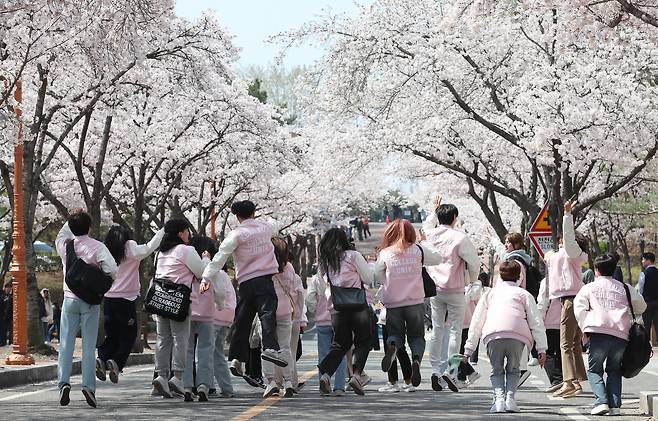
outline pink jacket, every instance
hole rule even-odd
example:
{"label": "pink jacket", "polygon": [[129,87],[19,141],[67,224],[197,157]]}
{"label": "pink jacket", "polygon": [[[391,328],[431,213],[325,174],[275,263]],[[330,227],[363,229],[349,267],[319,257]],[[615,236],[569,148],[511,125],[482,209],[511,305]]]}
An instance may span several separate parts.
{"label": "pink jacket", "polygon": [[284,269],[283,273],[278,273],[274,275],[272,280],[278,301],[276,316],[277,320],[291,320],[293,312],[293,297],[296,293],[296,289],[295,274],[293,266],[288,262]]}
{"label": "pink jacket", "polygon": [[463,325],[463,329],[469,329],[472,318],[478,303],[481,298],[490,288],[482,286],[480,282],[477,282],[465,287],[465,295],[466,299],[465,306],[465,311]]}
{"label": "pink jacket", "polygon": [[[606,334],[627,340],[632,321],[627,297],[622,283],[610,277],[597,277],[594,282],[584,285],[574,299],[574,312],[582,331],[586,333],[597,333]],[[646,309],[646,304],[642,296],[632,286],[628,285],[635,315],[639,317]]]}
{"label": "pink jacket", "polygon": [[329,311],[334,312],[333,307],[333,303],[331,299],[331,290],[327,278],[329,278],[331,283],[335,286],[342,287],[361,288],[363,283],[367,285],[373,282],[374,277],[372,267],[366,263],[364,257],[358,252],[350,250],[344,252],[339,273],[333,272],[325,276],[325,282],[327,282],[327,288],[325,288],[325,293],[329,306]]}
{"label": "pink jacket", "polygon": [[236,235],[237,241],[237,246],[233,252],[236,274],[239,283],[262,276],[276,274],[278,271],[278,264],[274,252],[274,247],[271,241],[272,233],[272,229],[269,224],[252,219],[248,219],[241,223],[232,233]]}
{"label": "pink jacket", "polygon": [[198,256],[194,247],[182,244],[179,244],[171,249],[157,254],[156,269],[156,278],[166,278],[175,283],[187,285],[190,289],[195,278],[195,274],[191,271],[187,265],[188,254],[193,253]]}
{"label": "pink jacket", "polygon": [[214,298],[213,284],[211,282],[209,289],[201,295],[200,290],[200,282],[192,282],[192,292],[190,296],[191,300],[190,311],[191,309],[191,320],[199,322],[211,322],[213,321],[216,309]]}
{"label": "pink jacket", "polygon": [[545,327],[547,329],[560,329],[561,311],[561,303],[559,299],[549,299],[547,290],[546,289],[546,279],[544,278],[540,284],[537,306],[540,314],[543,318]]}
{"label": "pink jacket", "polygon": [[547,268],[547,280],[549,287],[549,298],[553,299],[562,297],[575,296],[583,285],[582,280],[581,267],[587,260],[587,254],[582,252],[575,239],[575,232],[573,219],[572,215],[565,214],[563,218],[563,247],[557,252],[553,254],[547,255],[545,259]]}
{"label": "pink jacket", "polygon": [[[464,233],[446,225],[439,225],[438,227],[425,230],[428,242],[432,244],[443,258],[442,262],[435,266],[428,266],[427,271],[434,280],[436,284],[438,293],[462,293],[465,285],[472,281],[476,280],[479,273],[480,263],[476,249]],[[469,276],[468,283],[465,276],[466,266],[468,262],[468,268]]]}
{"label": "pink jacket", "polygon": [[528,349],[533,348],[533,342],[536,342],[536,348],[541,353],[547,349],[547,340],[544,325],[532,295],[525,290],[510,282],[503,282],[491,290],[480,299],[469,327],[469,336],[465,346],[465,353],[470,355],[477,346],[482,335],[485,345],[492,340],[506,338],[519,340],[527,345]]}
{"label": "pink jacket", "polygon": [[222,310],[218,310],[215,307],[214,316],[214,325],[219,326],[230,327],[233,323],[235,314],[236,302],[236,293],[229,276],[224,271],[220,271],[219,275],[219,279],[225,291],[224,300],[224,305]]}

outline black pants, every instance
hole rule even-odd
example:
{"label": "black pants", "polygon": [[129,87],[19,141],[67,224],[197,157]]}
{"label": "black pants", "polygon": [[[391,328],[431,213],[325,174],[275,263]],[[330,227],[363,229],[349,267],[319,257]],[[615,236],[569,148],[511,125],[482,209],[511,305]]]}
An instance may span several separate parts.
{"label": "black pants", "polygon": [[103,298],[105,339],[102,345],[98,349],[98,357],[105,362],[110,359],[114,360],[117,364],[119,369],[123,369],[131,352],[133,346],[137,337],[137,322],[135,301],[131,301],[123,298]]}
{"label": "black pants", "polygon": [[249,357],[246,363],[245,369],[245,373],[250,377],[254,379],[262,379],[263,375],[262,374],[261,349],[260,347],[256,348],[250,348]]}
{"label": "black pants", "polygon": [[387,309],[386,322],[387,320],[387,331],[389,338],[389,342],[394,343],[399,348],[404,348],[405,344],[405,334],[414,360],[421,361],[424,354],[425,347],[424,328],[424,304],[413,305]]}
{"label": "black pants", "polygon": [[[388,372],[388,379],[390,383],[396,383],[398,380],[398,367],[397,362],[399,361],[402,372],[403,378],[405,382],[411,380],[412,371],[411,362],[410,358],[404,347],[400,348],[397,348],[396,357],[396,361],[393,362]],[[388,333],[386,325],[382,325],[382,330],[384,343],[386,343],[388,338]]]}
{"label": "black pants", "polygon": [[651,331],[652,325],[655,325],[658,334],[658,301],[647,301],[647,307],[645,311],[642,316],[644,325],[649,335],[651,335]]}
{"label": "black pants", "polygon": [[550,385],[556,385],[562,383],[563,379],[562,372],[562,363],[560,343],[560,329],[547,329],[546,331],[548,347],[546,353],[546,360],[544,366],[545,371],[549,379]]}
{"label": "black pants", "polygon": [[[475,371],[470,364],[471,363],[461,362],[458,369],[458,374],[457,376],[458,380],[465,381],[469,375],[473,374]],[[469,329],[462,329],[462,336],[460,348],[460,354],[464,353],[465,344],[468,338]],[[479,344],[472,354],[477,356],[479,351]]]}
{"label": "black pants", "polygon": [[371,237],[372,236],[370,231],[369,228],[369,224],[365,224],[363,227],[363,230],[365,238]]}
{"label": "black pants", "polygon": [[328,353],[318,366],[321,374],[327,373],[330,377],[334,374],[345,355],[351,348],[354,344],[354,371],[362,371],[366,364],[370,350],[372,338],[372,330],[370,316],[368,310],[365,309],[357,312],[339,312],[332,315],[333,340]]}
{"label": "black pants", "polygon": [[228,360],[236,359],[242,362],[248,362],[250,350],[249,339],[253,320],[257,313],[261,321],[262,333],[262,349],[280,350],[276,333],[276,311],[278,302],[271,276],[263,276],[239,283],[237,305],[235,315],[235,330],[231,340]]}

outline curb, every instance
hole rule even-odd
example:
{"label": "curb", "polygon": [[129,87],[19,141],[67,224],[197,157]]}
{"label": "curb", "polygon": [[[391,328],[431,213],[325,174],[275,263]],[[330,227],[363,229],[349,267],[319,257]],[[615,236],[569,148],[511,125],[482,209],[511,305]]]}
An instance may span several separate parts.
{"label": "curb", "polygon": [[[21,385],[38,383],[57,379],[57,371],[58,365],[56,362],[46,365],[0,371],[0,389],[12,387]],[[154,364],[154,353],[145,353],[143,354],[131,354],[127,361],[126,366],[144,365],[149,364]],[[81,374],[81,360],[73,360],[71,376]]]}

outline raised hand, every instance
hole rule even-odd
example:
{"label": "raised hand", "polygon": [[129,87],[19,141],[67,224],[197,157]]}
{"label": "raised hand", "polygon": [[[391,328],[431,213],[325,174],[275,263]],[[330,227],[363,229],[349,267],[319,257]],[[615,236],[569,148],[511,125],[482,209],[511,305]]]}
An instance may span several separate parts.
{"label": "raised hand", "polygon": [[434,209],[438,209],[440,207],[442,200],[440,196],[440,195],[437,194],[437,195],[434,199],[432,203],[433,203]]}

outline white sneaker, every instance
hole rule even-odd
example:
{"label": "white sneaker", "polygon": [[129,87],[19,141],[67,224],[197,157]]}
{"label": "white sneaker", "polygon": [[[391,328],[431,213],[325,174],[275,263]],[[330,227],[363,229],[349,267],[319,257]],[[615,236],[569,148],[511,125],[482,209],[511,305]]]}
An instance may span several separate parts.
{"label": "white sneaker", "polygon": [[285,390],[284,397],[289,398],[294,396],[295,391],[290,381],[285,381],[284,386],[283,386]]}
{"label": "white sneaker", "polygon": [[229,369],[232,375],[238,377],[243,377],[244,374],[242,368],[242,364],[239,360],[235,359],[230,363],[230,367]]}
{"label": "white sneaker", "polygon": [[491,413],[505,413],[506,411],[505,399],[501,397],[500,398],[496,398],[490,410]]}
{"label": "white sneaker", "polygon": [[350,380],[349,381],[349,385],[353,387],[352,388],[353,392],[358,395],[364,395],[364,386],[363,379],[362,375],[354,374]]}
{"label": "white sneaker", "polygon": [[273,349],[267,349],[261,352],[261,359],[268,361],[280,367],[284,367],[288,366],[288,362],[281,356],[281,352]]}
{"label": "white sneaker", "polygon": [[378,391],[384,393],[395,393],[400,392],[400,388],[396,385],[398,384],[387,383],[386,385],[379,388]]}
{"label": "white sneaker", "polygon": [[363,387],[364,387],[371,382],[372,379],[364,372],[362,372],[362,374],[360,376],[360,382]]}
{"label": "white sneaker", "polygon": [[151,382],[155,390],[157,390],[159,394],[166,398],[173,398],[173,396],[170,390],[169,385],[167,381],[164,377],[160,376],[159,376]]}
{"label": "white sneaker", "polygon": [[270,381],[268,385],[267,385],[263,394],[263,397],[266,398],[279,393],[279,389],[277,385],[274,381]]}
{"label": "white sneaker", "polygon": [[406,392],[411,393],[416,391],[416,387],[411,384],[404,384],[402,387],[402,391]]}
{"label": "white sneaker", "polygon": [[600,415],[604,415],[611,411],[608,405],[608,404],[602,404],[595,406],[591,411],[591,415],[595,415],[596,416]]}
{"label": "white sneaker", "polygon": [[515,398],[514,394],[508,391],[507,396],[505,402],[505,407],[507,412],[516,413],[516,412],[520,412],[516,401]]}
{"label": "white sneaker", "polygon": [[197,393],[199,397],[199,402],[207,402],[208,400],[209,388],[204,384],[200,384],[197,389]]}
{"label": "white sneaker", "polygon": [[457,387],[456,379],[451,375],[447,373],[442,376],[442,378],[446,384],[449,389],[454,392],[458,392],[459,390],[458,385]]}
{"label": "white sneaker", "polygon": [[621,409],[619,408],[610,408],[608,415],[611,416],[621,416]]}
{"label": "white sneaker", "polygon": [[185,391],[184,385],[182,381],[175,376],[169,380],[168,384],[171,392],[174,393],[181,395],[184,395]]}
{"label": "white sneaker", "polygon": [[539,364],[539,362],[537,358],[531,358],[528,363],[528,366],[538,366]]}
{"label": "white sneaker", "polygon": [[481,376],[478,372],[475,372],[468,376],[467,377],[466,383],[468,387],[472,386]]}

